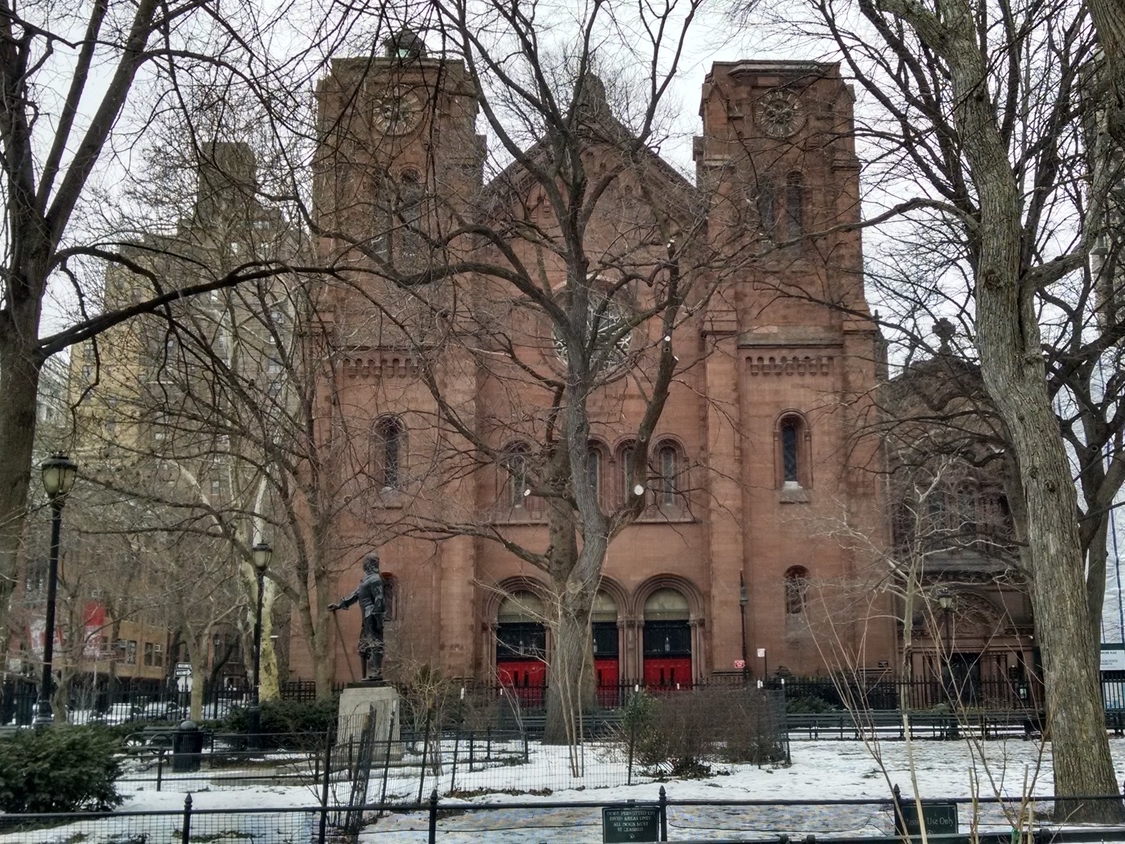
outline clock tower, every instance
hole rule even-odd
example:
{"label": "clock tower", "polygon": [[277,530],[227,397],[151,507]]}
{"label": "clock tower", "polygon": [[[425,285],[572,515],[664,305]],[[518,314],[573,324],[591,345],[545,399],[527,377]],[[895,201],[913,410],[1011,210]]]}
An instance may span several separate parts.
{"label": "clock tower", "polygon": [[362,261],[369,272],[404,287],[425,280],[424,275],[449,261],[450,229],[479,189],[485,143],[475,132],[477,105],[474,88],[462,63],[430,57],[422,39],[408,29],[383,41],[381,56],[333,60],[331,73],[318,87],[319,135],[314,206],[322,233],[321,254]]}
{"label": "clock tower", "polygon": [[[371,551],[382,551],[382,571],[390,597],[387,633],[389,666],[423,660],[452,669],[472,661],[472,612],[476,566],[473,541],[458,537],[434,546],[395,539],[398,525],[428,505],[416,496],[418,480],[432,474],[432,460],[447,447],[433,421],[438,416],[427,378],[440,381],[444,400],[469,408],[477,395],[470,361],[449,345],[448,334],[465,305],[455,292],[473,283],[453,273],[475,246],[462,232],[480,195],[485,146],[475,127],[478,108],[475,85],[461,62],[431,56],[419,36],[405,29],[383,42],[377,56],[338,58],[318,87],[318,143],[314,180],[314,208],[320,264],[338,268],[335,279],[319,287],[317,309],[328,349],[320,380],[319,441],[338,463],[331,473],[339,479],[329,533],[338,549],[334,566],[345,572]],[[450,501],[473,500],[471,484],[455,480],[441,491]],[[336,632],[338,665],[348,665],[343,643],[356,641],[357,631]],[[297,664],[310,656],[296,653]]]}

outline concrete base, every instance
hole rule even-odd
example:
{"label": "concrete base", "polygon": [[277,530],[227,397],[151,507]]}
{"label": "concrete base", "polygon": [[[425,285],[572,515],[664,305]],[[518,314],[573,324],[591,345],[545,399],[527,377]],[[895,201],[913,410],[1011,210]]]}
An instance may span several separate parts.
{"label": "concrete base", "polygon": [[356,683],[346,687],[341,694],[339,705],[336,742],[338,747],[353,742],[357,745],[370,716],[375,718],[375,758],[382,759],[385,748],[390,744],[392,758],[401,758],[402,748],[400,742],[400,696],[396,688],[380,683]]}

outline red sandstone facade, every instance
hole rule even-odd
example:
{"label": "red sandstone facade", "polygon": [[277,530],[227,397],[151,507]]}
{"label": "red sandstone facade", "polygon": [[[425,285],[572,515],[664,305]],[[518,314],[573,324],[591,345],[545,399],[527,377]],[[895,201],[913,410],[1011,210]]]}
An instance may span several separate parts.
{"label": "red sandstone facade", "polygon": [[[894,666],[896,629],[876,559],[889,543],[877,444],[862,437],[882,367],[880,341],[864,300],[860,235],[843,227],[859,220],[859,167],[851,139],[853,97],[835,65],[744,61],[715,64],[703,83],[694,187],[657,160],[643,160],[617,180],[606,211],[591,223],[588,248],[609,250],[640,229],[664,230],[671,219],[688,255],[706,253],[721,260],[685,262],[683,272],[710,273],[714,294],[676,330],[680,369],[656,431],[645,514],[611,542],[594,610],[593,655],[601,684],[687,685],[725,672],[821,674],[845,664],[859,669]],[[469,273],[407,292],[388,283],[379,268],[426,251],[397,221],[407,191],[441,198],[428,211],[437,227],[468,220],[538,219],[536,185],[510,169],[483,184],[484,141],[476,134],[477,98],[461,66],[439,59],[339,59],[318,92],[325,141],[316,175],[315,202],[323,232],[318,249],[340,261],[353,285],[324,291],[323,317],[343,358],[323,374],[324,447],[359,456],[356,491],[336,522],[341,548],[336,593],[354,589],[363,552],[377,547],[395,599],[388,631],[389,660],[402,672],[429,663],[451,676],[536,685],[548,675],[553,636],[542,626],[545,575],[492,540],[441,527],[473,523],[525,544],[547,543],[539,501],[520,494],[519,442],[535,440],[533,409],[546,400],[535,381],[510,363],[496,363],[463,339],[500,329],[544,372],[560,365],[552,339],[500,284]],[[630,494],[624,466],[643,400],[633,378],[612,379],[591,401],[590,467],[606,507]],[[334,673],[339,682],[357,679],[359,617],[340,614]],[[508,458],[477,463],[446,420],[450,407]],[[650,275],[663,257],[662,239],[634,237],[628,258]],[[466,238],[452,241],[443,260],[465,259],[490,249]],[[313,676],[300,642],[293,642],[291,677]],[[645,325],[634,348],[658,342],[657,327]],[[381,202],[392,183],[400,211]],[[637,284],[636,307],[649,295]]]}

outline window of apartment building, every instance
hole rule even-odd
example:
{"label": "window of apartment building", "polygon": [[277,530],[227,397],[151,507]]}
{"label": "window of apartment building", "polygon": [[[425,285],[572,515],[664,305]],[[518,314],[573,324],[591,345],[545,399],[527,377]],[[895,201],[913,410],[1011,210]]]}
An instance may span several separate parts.
{"label": "window of apartment building", "polygon": [[138,642],[135,640],[125,640],[124,657],[124,661],[126,664],[135,665],[137,662],[137,656]]}

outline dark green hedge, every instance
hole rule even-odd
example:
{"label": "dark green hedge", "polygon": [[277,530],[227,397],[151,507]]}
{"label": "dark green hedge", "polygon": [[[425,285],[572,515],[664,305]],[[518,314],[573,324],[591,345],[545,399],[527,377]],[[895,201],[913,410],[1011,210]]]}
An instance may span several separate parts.
{"label": "dark green hedge", "polygon": [[123,801],[114,784],[122,772],[116,754],[122,749],[119,738],[100,728],[58,725],[36,730],[27,729],[0,739],[0,810],[11,813],[47,813],[110,809]]}

